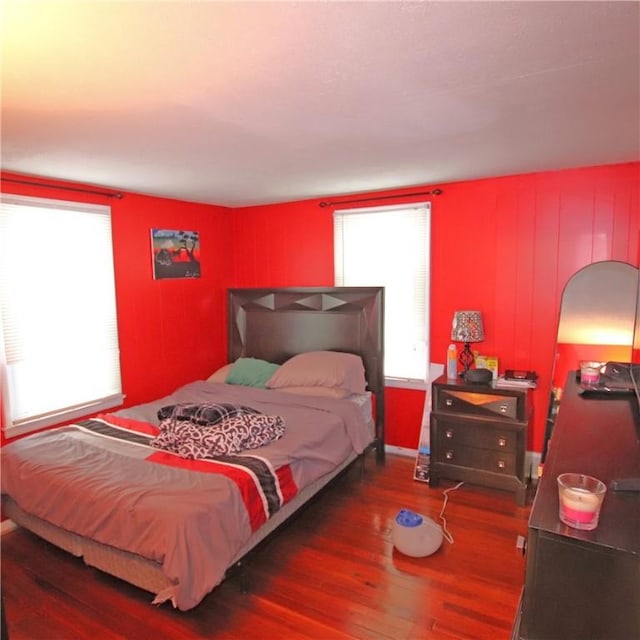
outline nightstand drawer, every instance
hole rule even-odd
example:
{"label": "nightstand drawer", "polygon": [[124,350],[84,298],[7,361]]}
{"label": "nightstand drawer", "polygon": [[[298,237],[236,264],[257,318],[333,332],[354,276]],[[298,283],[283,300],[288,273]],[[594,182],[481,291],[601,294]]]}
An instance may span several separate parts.
{"label": "nightstand drawer", "polygon": [[459,445],[454,447],[440,447],[438,451],[436,462],[451,465],[456,465],[471,468],[478,470],[484,470],[511,476],[516,473],[516,455],[512,453],[495,451],[487,449],[481,449]]}
{"label": "nightstand drawer", "polygon": [[438,449],[461,445],[515,453],[518,446],[519,433],[513,430],[493,428],[484,424],[478,425],[469,422],[459,421],[451,421],[432,416],[438,423],[437,433],[438,441]]}
{"label": "nightstand drawer", "polygon": [[434,404],[434,411],[445,413],[463,413],[469,415],[504,418],[504,419],[515,420],[519,419],[518,402],[518,397],[485,391],[479,392],[450,389],[439,389]]}

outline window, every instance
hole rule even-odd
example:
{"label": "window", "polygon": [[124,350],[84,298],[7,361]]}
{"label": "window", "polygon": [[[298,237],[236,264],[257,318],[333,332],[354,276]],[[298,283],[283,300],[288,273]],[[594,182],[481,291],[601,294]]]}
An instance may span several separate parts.
{"label": "window", "polygon": [[421,381],[427,380],[429,353],[428,345],[429,289],[430,203],[334,211],[334,245],[336,286],[385,286],[385,378]]}
{"label": "window", "polygon": [[112,247],[110,207],[4,195],[0,199],[0,366],[6,434],[11,436],[99,411],[122,403]]}

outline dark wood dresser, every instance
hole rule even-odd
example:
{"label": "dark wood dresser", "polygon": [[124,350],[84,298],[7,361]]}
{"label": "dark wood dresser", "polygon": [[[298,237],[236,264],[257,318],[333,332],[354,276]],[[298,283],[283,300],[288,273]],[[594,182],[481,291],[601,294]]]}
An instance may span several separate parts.
{"label": "dark wood dresser", "polygon": [[430,415],[430,487],[436,487],[442,477],[502,489],[514,491],[518,504],[525,504],[527,484],[525,472],[525,455],[528,427],[531,415],[530,389],[495,388],[492,384],[470,384],[461,379],[451,380],[442,375],[432,384],[432,411]]}
{"label": "dark wood dresser", "polygon": [[[610,484],[615,478],[640,477],[640,418],[635,397],[631,395],[612,397],[582,397],[572,371],[568,379],[530,516],[526,555],[526,577],[521,602],[512,637],[521,640],[635,640],[640,639],[640,493],[611,491]],[[564,525],[558,518],[557,476],[565,472],[576,472],[594,476],[602,480],[608,487],[597,528],[592,531],[580,531]]]}

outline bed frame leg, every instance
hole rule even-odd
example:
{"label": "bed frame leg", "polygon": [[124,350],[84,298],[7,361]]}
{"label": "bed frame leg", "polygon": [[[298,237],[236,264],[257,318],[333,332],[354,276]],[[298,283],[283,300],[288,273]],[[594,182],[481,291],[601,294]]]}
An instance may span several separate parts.
{"label": "bed frame leg", "polygon": [[240,591],[242,595],[247,595],[250,591],[248,572],[246,571],[245,564],[241,559],[235,565],[235,569]]}
{"label": "bed frame leg", "polygon": [[365,466],[366,464],[366,459],[368,456],[369,451],[365,450],[362,454],[359,455],[358,459],[357,464],[359,468],[359,481],[362,482],[364,481],[366,470]]}

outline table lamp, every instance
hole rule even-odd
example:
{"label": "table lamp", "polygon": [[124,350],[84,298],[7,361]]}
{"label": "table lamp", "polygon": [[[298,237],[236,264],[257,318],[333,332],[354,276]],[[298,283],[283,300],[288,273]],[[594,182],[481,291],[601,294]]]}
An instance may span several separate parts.
{"label": "table lamp", "polygon": [[465,376],[474,360],[474,357],[470,349],[470,343],[480,342],[484,340],[483,326],[481,312],[474,310],[463,310],[461,311],[455,311],[453,319],[451,337],[452,340],[464,343],[464,348],[460,353],[458,358],[463,368],[462,376]]}

